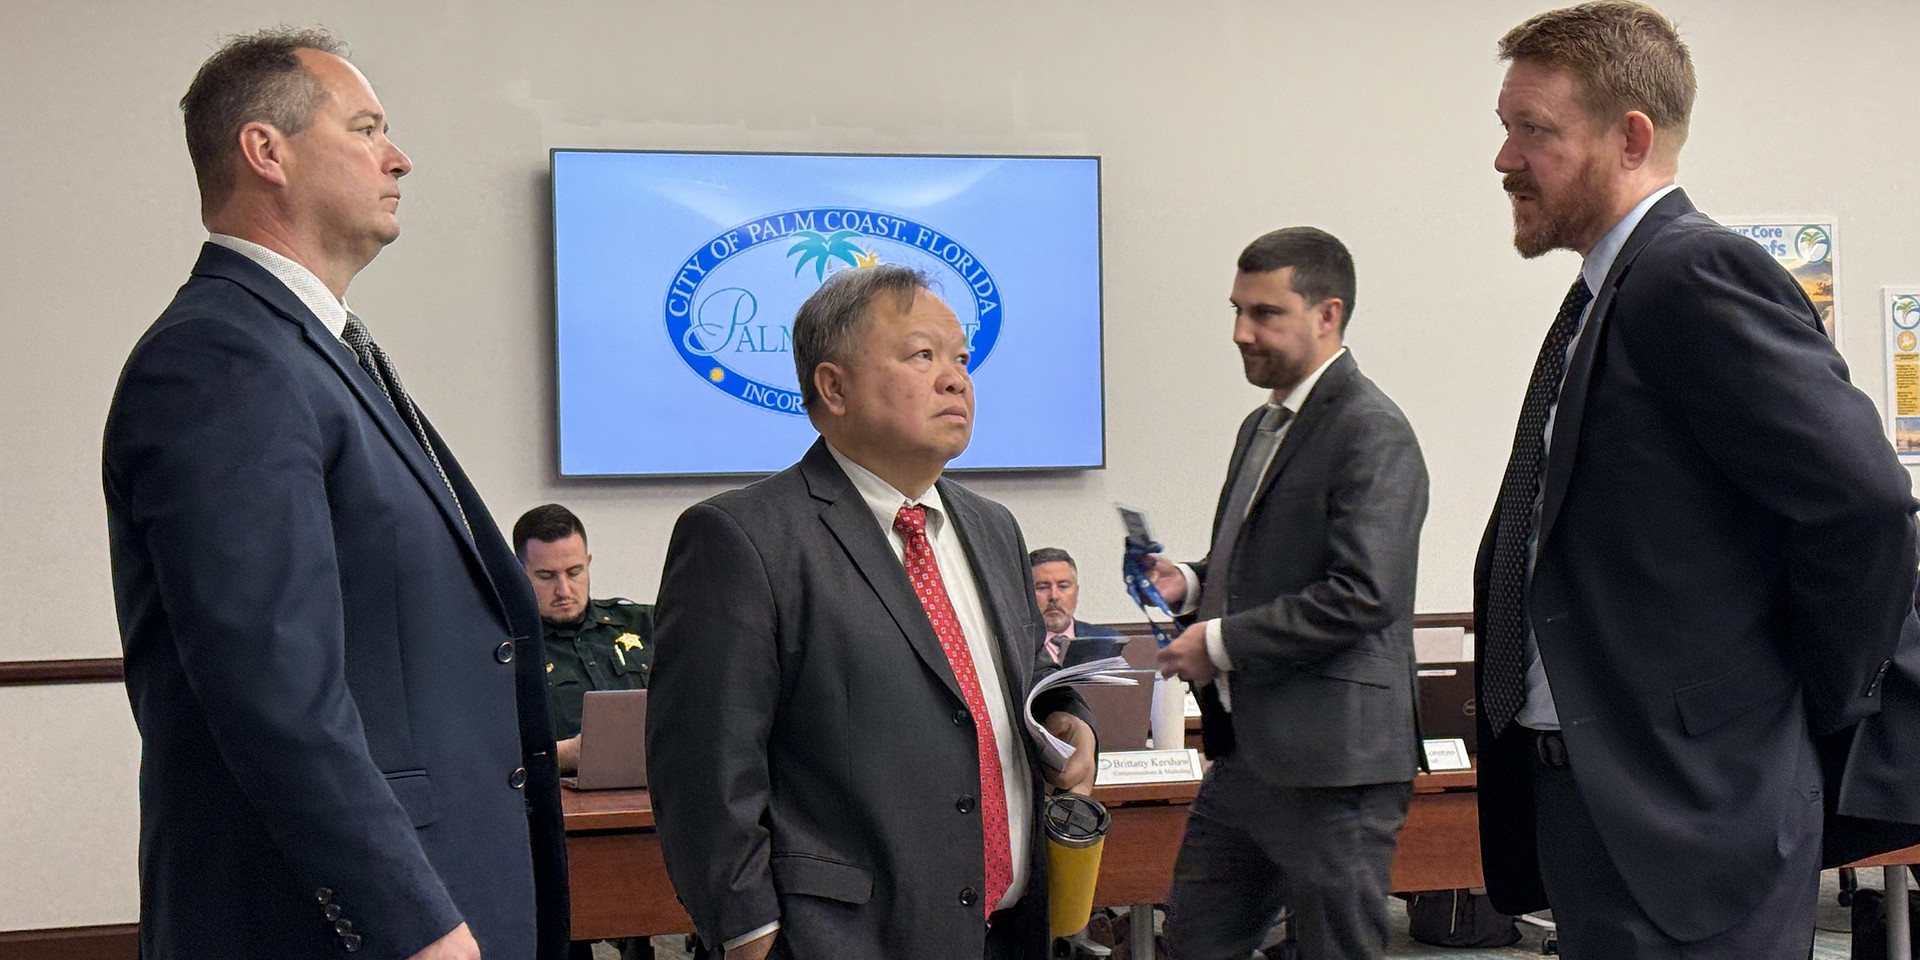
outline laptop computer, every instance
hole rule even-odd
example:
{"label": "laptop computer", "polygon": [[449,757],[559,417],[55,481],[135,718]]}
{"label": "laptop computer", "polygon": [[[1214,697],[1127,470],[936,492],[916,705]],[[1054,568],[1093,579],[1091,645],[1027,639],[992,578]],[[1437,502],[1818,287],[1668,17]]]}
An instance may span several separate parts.
{"label": "laptop computer", "polygon": [[635,788],[647,785],[645,742],[647,693],[645,689],[630,690],[586,691],[583,701],[581,744],[577,774],[562,781],[569,786],[582,790]]}
{"label": "laptop computer", "polygon": [[1132,686],[1087,685],[1076,688],[1092,712],[1100,750],[1143,750],[1151,733],[1151,718],[1154,672],[1141,670],[1114,671],[1114,675],[1133,677],[1137,682]]}
{"label": "laptop computer", "polygon": [[1465,741],[1470,752],[1476,750],[1476,732],[1475,665],[1471,662],[1421,663],[1417,670],[1418,713],[1422,737],[1428,739],[1458,738]]}

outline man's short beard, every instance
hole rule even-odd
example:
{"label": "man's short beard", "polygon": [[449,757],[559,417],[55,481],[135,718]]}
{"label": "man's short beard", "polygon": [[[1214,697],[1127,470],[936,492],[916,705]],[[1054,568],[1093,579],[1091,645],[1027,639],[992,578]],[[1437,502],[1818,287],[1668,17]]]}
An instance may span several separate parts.
{"label": "man's short beard", "polygon": [[1513,175],[1508,178],[1509,187],[1517,181],[1528,185],[1538,211],[1530,229],[1522,221],[1518,207],[1514,209],[1514,246],[1524,259],[1533,259],[1557,249],[1578,250],[1580,243],[1598,239],[1598,233],[1609,226],[1601,222],[1609,213],[1605,178],[1599,157],[1584,167],[1558,206],[1549,210],[1536,182]]}
{"label": "man's short beard", "polygon": [[[1072,617],[1065,612],[1063,608],[1055,606],[1043,609],[1042,614],[1043,623],[1049,631],[1057,633],[1062,632],[1072,624]],[[1054,628],[1051,622],[1056,617],[1064,623],[1060,628]]]}
{"label": "man's short beard", "polygon": [[1256,376],[1243,352],[1243,371],[1250,385],[1271,391],[1290,391],[1299,385],[1314,368],[1305,360],[1295,362],[1278,353],[1265,353],[1268,362],[1265,376]]}

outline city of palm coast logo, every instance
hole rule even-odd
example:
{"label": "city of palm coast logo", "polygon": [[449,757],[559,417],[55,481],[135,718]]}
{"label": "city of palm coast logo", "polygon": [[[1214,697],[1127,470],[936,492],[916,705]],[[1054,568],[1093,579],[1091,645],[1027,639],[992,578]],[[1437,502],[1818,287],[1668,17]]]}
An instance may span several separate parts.
{"label": "city of palm coast logo", "polygon": [[969,372],[977,371],[996,345],[1002,326],[1001,295],[992,274],[965,245],[932,227],[892,213],[842,207],[818,207],[774,213],[733,226],[703,243],[682,262],[668,284],[664,305],[665,330],[688,369],[711,386],[745,403],[780,413],[804,416],[792,355],[792,319],[799,306],[834,272],[889,262],[917,268],[934,277],[934,290],[956,314],[970,346]]}

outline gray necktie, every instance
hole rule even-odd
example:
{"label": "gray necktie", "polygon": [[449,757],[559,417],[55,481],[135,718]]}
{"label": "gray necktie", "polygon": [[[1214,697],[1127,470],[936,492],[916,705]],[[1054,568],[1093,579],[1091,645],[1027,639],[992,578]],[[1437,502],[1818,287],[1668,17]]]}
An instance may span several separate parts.
{"label": "gray necktie", "polygon": [[1279,432],[1290,420],[1292,411],[1284,407],[1269,405],[1258,422],[1237,469],[1209,556],[1197,614],[1200,621],[1217,618],[1225,614],[1230,582],[1230,562],[1238,536],[1252,502],[1279,442]]}
{"label": "gray necktie", "polygon": [[360,365],[369,375],[401,416],[424,451],[449,494],[470,537],[472,533],[470,523],[429,438],[418,410],[404,389],[389,356],[377,344],[360,318],[350,312],[341,339],[352,349]]}

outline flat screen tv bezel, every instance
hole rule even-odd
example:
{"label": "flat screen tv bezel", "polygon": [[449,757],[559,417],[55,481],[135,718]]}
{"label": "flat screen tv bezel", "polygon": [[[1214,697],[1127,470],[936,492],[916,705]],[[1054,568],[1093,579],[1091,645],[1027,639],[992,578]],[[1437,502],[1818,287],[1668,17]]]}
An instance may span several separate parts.
{"label": "flat screen tv bezel", "polygon": [[554,465],[557,478],[565,480],[618,480],[659,481],[767,477],[786,467],[768,471],[646,473],[567,473],[564,468],[559,343],[560,332],[559,231],[558,181],[555,171],[559,154],[638,154],[705,156],[947,159],[968,160],[1090,160],[1094,163],[1095,245],[1099,398],[1100,448],[1098,463],[1083,465],[1001,466],[949,468],[942,473],[975,475],[1076,473],[1106,469],[1109,433],[1106,423],[1105,383],[1104,190],[1102,155],[1096,154],[1014,154],[805,151],[709,150],[654,148],[611,148],[549,147],[549,251],[552,274],[553,385]]}

